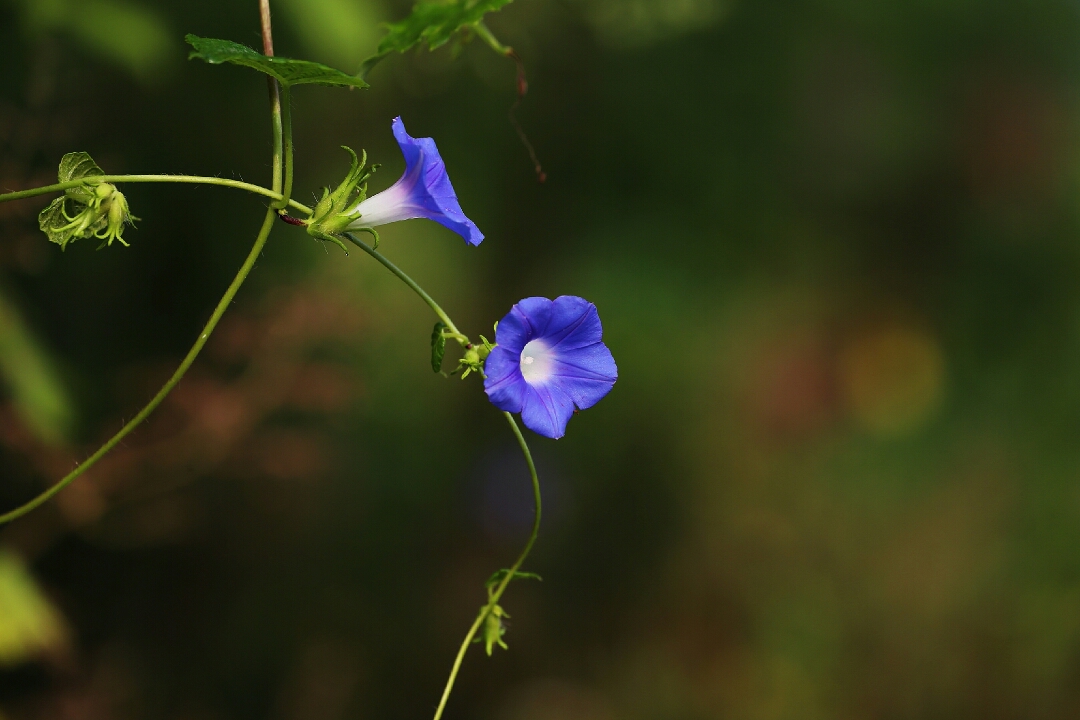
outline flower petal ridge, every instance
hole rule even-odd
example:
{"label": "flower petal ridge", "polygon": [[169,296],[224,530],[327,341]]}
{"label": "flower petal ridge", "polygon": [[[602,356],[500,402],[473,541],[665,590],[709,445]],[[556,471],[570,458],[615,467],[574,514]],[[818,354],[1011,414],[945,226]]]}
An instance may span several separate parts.
{"label": "flower petal ridge", "polygon": [[537,433],[552,438],[562,437],[575,409],[584,410],[594,405],[610,391],[617,379],[618,371],[611,352],[601,340],[602,328],[595,305],[577,296],[561,296],[553,300],[540,297],[526,298],[517,303],[498,325],[496,332],[496,345],[485,361],[485,391],[494,405],[504,411],[521,414],[523,423]]}
{"label": "flower petal ridge", "polygon": [[400,117],[393,119],[393,132],[406,162],[405,172],[397,182],[386,190],[363,200],[349,212],[360,213],[360,218],[349,225],[350,229],[370,228],[397,221],[418,218],[425,218],[439,223],[462,236],[469,245],[476,246],[485,238],[473,222],[464,215],[440,154],[432,138],[413,138],[407,132]]}

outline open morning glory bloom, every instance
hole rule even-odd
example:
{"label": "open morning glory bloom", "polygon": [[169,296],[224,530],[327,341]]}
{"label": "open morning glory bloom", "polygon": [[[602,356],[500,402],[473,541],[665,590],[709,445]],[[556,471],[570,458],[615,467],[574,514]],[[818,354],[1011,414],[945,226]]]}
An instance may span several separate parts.
{"label": "open morning glory bloom", "polygon": [[388,189],[365,199],[349,211],[349,214],[360,212],[360,218],[349,225],[349,229],[369,228],[406,219],[425,218],[439,223],[462,236],[469,245],[478,246],[484,237],[475,224],[464,215],[447,173],[444,163],[432,138],[413,138],[406,131],[400,117],[393,119],[393,132],[405,158],[406,168],[401,178]]}
{"label": "open morning glory bloom", "polygon": [[554,300],[540,297],[527,298],[518,302],[497,326],[496,344],[485,361],[485,390],[493,404],[501,410],[521,414],[523,423],[538,434],[553,438],[563,437],[568,422],[576,409],[590,408],[610,391],[617,378],[617,368],[610,351],[601,340],[602,328],[595,305],[579,297],[562,295]]}

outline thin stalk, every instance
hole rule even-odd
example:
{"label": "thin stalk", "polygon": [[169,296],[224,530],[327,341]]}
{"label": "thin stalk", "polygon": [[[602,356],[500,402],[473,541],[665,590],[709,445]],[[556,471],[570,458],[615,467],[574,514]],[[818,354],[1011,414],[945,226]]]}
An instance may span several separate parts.
{"label": "thin stalk", "polygon": [[514,52],[512,48],[501,43],[486,26],[483,22],[477,22],[472,27],[475,33],[496,52],[501,55],[508,56],[512,55]]}
{"label": "thin stalk", "polygon": [[[274,78],[267,76],[268,87],[271,110],[273,150],[273,161],[272,170],[274,179],[272,187],[275,193],[282,194],[283,138],[283,124],[281,95],[279,85]],[[269,0],[259,0],[261,34],[263,46],[263,54],[268,57],[273,57],[274,53],[270,7]]]}
{"label": "thin stalk", "polygon": [[284,163],[284,184],[281,192],[285,200],[281,207],[285,207],[285,203],[290,199],[293,186],[293,149],[291,103],[291,92],[288,86],[281,88],[282,131],[283,135]]}
{"label": "thin stalk", "polygon": [[252,248],[240,269],[218,303],[197,339],[172,376],[141,411],[93,454],[57,483],[27,503],[0,516],[0,524],[7,523],[24,515],[50,499],[81,475],[120,442],[137,426],[151,414],[179,382],[197,357],[242,284],[252,269],[265,245],[277,214],[273,209],[268,209],[262,226]]}
{"label": "thin stalk", "polygon": [[[468,630],[455,658],[445,687],[433,719],[440,720],[458,675],[466,653],[484,622],[496,606],[508,586],[529,555],[538,537],[541,521],[542,507],[539,480],[534,461],[527,443],[514,417],[509,412],[503,412],[505,417],[512,430],[525,458],[529,471],[534,497],[534,517],[531,532],[523,549],[507,573],[490,594],[489,598]],[[426,291],[387,258],[351,233],[345,233],[345,237],[371,256],[409,286],[434,312],[446,326],[448,330],[459,338],[464,338],[450,318]]]}
{"label": "thin stalk", "polygon": [[[172,175],[158,174],[137,174],[135,175],[106,175],[93,177],[93,182],[126,183],[167,183],[215,185],[243,190],[270,198],[280,203],[284,198],[283,194],[258,185],[230,179],[207,176]],[[63,191],[67,189],[86,185],[88,181],[84,178],[31,189],[0,194],[0,202],[15,200]],[[313,211],[301,203],[290,199],[287,205],[309,215]]]}
{"label": "thin stalk", "polygon": [[353,234],[346,232],[345,237],[375,259],[412,289],[433,311],[446,326],[449,331],[457,336],[464,337],[458,330],[451,319],[429,294],[425,291],[408,275],[375,249],[362,241]]}
{"label": "thin stalk", "polygon": [[272,188],[275,194],[283,195],[282,190],[282,172],[283,158],[282,137],[283,133],[282,126],[282,117],[280,97],[276,80],[268,77],[271,88],[271,115],[273,139],[273,158],[272,165],[273,181]]}
{"label": "thin stalk", "polygon": [[510,413],[503,412],[525,457],[529,470],[534,496],[535,509],[533,525],[528,541],[517,559],[491,595],[487,604],[483,607],[467,633],[458,651],[433,720],[440,720],[457,677],[465,655],[481,626],[497,604],[509,584],[528,556],[539,534],[541,518],[541,495],[538,477],[531,453],[518,424]]}

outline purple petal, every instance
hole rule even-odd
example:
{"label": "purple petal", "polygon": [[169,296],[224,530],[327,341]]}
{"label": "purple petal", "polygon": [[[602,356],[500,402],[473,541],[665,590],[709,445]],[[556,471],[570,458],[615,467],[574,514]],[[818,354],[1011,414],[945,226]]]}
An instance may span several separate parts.
{"label": "purple petal", "polygon": [[600,342],[602,335],[602,328],[595,305],[582,298],[574,296],[559,296],[553,302],[550,322],[544,332],[544,336],[550,343],[552,347],[562,351],[571,350]]}
{"label": "purple petal", "polygon": [[610,351],[605,344],[597,342],[590,346],[562,353],[557,357],[554,383],[570,397],[578,408],[584,410],[594,405],[611,390],[618,376],[617,367]]}
{"label": "purple petal", "polygon": [[484,388],[491,402],[501,410],[514,413],[521,412],[524,404],[524,399],[528,386],[521,374],[519,365],[520,351],[515,352],[497,345],[491,352],[485,362],[485,373]]}
{"label": "purple petal", "polygon": [[573,416],[574,406],[573,400],[554,384],[541,387],[528,386],[521,415],[524,425],[539,434],[554,439],[562,437],[569,419]]}
{"label": "purple petal", "polygon": [[547,325],[549,320],[553,303],[550,299],[539,297],[532,297],[521,300],[510,311],[499,323],[496,333],[496,344],[519,353],[529,341],[539,336]]}
{"label": "purple petal", "polygon": [[353,211],[362,213],[360,219],[349,226],[353,228],[372,227],[405,219],[424,218],[437,222],[459,234],[471,245],[478,246],[484,237],[475,224],[464,215],[447,173],[444,163],[432,138],[413,138],[406,131],[400,117],[393,120],[393,132],[405,159],[406,169],[401,178],[390,188],[359,203]]}

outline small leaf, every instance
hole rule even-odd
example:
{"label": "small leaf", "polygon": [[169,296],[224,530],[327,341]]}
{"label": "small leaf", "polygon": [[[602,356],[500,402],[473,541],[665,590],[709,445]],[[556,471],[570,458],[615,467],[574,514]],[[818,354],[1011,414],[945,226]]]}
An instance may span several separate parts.
{"label": "small leaf", "polygon": [[58,173],[58,180],[62,183],[89,176],[100,176],[105,174],[87,152],[74,152],[65,154],[61,160]]}
{"label": "small leaf", "polygon": [[72,232],[60,229],[70,224],[64,214],[64,207],[67,197],[63,195],[53,200],[39,215],[39,228],[48,235],[49,240],[60,245],[62,249],[66,247],[67,242],[73,239]]}
{"label": "small leaf", "polygon": [[404,52],[423,41],[431,51],[443,45],[459,30],[470,27],[481,21],[486,14],[500,9],[513,0],[455,0],[451,2],[421,2],[415,5],[410,15],[402,21],[388,25],[388,34],[379,45],[376,54],[365,60],[358,73],[358,77],[366,77],[369,71],[387,55],[393,52]]}
{"label": "small leaf", "polygon": [[[87,152],[72,152],[64,155],[60,161],[58,173],[58,181],[62,183],[88,177],[103,176],[104,172]],[[94,191],[86,187],[76,187],[67,189],[67,196],[84,204],[89,204],[94,196]]]}
{"label": "small leaf", "polygon": [[273,77],[285,87],[302,84],[315,84],[333,86],[365,88],[369,87],[365,81],[357,76],[350,75],[322,64],[308,61],[266,56],[246,46],[226,40],[199,37],[188,33],[185,39],[194,49],[189,55],[189,59],[201,59],[211,64],[230,63],[248,67]]}
{"label": "small leaf", "polygon": [[439,321],[435,325],[431,335],[431,365],[434,372],[440,373],[445,352],[446,340],[443,330],[447,327],[443,322]]}
{"label": "small leaf", "polygon": [[[485,588],[489,589],[495,586],[505,578],[510,571],[507,569],[500,569],[493,574],[485,583]],[[515,571],[512,580],[523,579],[533,579],[539,581],[543,580],[540,575],[531,572]]]}

